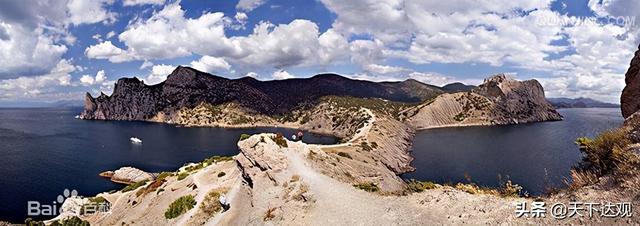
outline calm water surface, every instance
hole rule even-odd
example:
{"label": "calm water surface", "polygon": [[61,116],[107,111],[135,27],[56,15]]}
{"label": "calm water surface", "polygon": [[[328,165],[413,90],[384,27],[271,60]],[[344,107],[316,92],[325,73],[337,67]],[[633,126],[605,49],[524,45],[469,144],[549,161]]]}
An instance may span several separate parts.
{"label": "calm water surface", "polygon": [[412,164],[417,170],[403,177],[444,183],[473,182],[480,185],[494,187],[507,179],[522,186],[531,194],[535,195],[542,194],[548,188],[552,187],[556,188],[565,186],[564,180],[568,175],[571,167],[580,161],[581,154],[574,142],[576,138],[585,136],[592,137],[603,131],[620,126],[624,121],[618,108],[592,108],[588,109],[560,109],[559,111],[564,117],[564,121],[536,123],[520,125],[485,127],[447,128],[421,131],[416,134],[413,151],[415,159]]}
{"label": "calm water surface", "polygon": [[[102,171],[116,169],[122,166],[134,166],[149,172],[172,171],[189,162],[197,162],[214,155],[234,155],[238,153],[236,143],[241,133],[281,132],[289,137],[296,131],[280,128],[232,129],[214,128],[180,128],[170,125],[140,122],[88,121],[73,118],[82,109],[0,109],[0,190],[0,220],[21,223],[27,216],[27,201],[37,201],[50,205],[64,189],[76,189],[80,195],[87,196],[123,187],[97,176]],[[313,143],[332,144],[338,142],[335,138],[307,133],[304,138],[306,142]],[[143,139],[143,145],[132,144],[128,139],[133,136]]]}

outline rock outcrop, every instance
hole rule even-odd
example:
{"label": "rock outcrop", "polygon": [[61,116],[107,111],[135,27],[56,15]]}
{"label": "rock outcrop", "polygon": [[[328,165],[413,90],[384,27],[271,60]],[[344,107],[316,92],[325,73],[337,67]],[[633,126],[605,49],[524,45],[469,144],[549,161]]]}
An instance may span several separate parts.
{"label": "rock outcrop", "polygon": [[486,125],[494,125],[513,124],[557,120],[562,120],[561,116],[545,98],[543,87],[536,80],[520,81],[514,80],[503,74],[499,74],[486,79],[483,84],[471,91],[440,95],[434,100],[406,110],[403,114],[414,127],[421,129],[455,126]]}
{"label": "rock outcrop", "polygon": [[123,167],[114,171],[108,171],[100,173],[100,176],[107,178],[116,183],[127,184],[132,184],[144,181],[149,181],[153,179],[153,175],[139,169],[132,167]]}
{"label": "rock outcrop", "polygon": [[640,49],[636,51],[634,56],[630,63],[630,66],[628,70],[625,75],[625,81],[626,85],[622,92],[620,100],[621,104],[622,115],[626,118],[630,116],[634,113],[640,110]]}

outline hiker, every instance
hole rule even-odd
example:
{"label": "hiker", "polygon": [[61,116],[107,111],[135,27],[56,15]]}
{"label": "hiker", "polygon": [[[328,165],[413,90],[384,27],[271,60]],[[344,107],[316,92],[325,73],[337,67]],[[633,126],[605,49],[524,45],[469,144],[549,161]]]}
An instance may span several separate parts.
{"label": "hiker", "polygon": [[298,131],[297,134],[297,136],[298,140],[302,140],[303,136],[304,135],[302,131]]}
{"label": "hiker", "polygon": [[229,203],[224,195],[222,195],[219,197],[219,201],[223,209],[223,212],[228,210],[230,207],[230,203]]}

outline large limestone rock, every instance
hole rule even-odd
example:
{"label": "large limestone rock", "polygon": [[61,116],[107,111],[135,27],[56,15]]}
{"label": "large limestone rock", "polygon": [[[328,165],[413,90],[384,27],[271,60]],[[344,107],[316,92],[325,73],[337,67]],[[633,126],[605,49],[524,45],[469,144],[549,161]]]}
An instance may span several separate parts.
{"label": "large limestone rock", "polygon": [[515,124],[544,121],[562,120],[562,117],[545,98],[543,88],[537,80],[518,81],[503,74],[498,74],[487,79],[477,88],[469,92],[464,92],[449,94],[443,94],[434,100],[402,113],[409,118],[409,122],[418,129],[424,129],[440,127],[477,125],[494,125]]}
{"label": "large limestone rock", "polygon": [[621,105],[622,115],[627,118],[640,109],[640,50],[638,50],[631,61],[630,66],[628,70],[625,75],[625,81],[626,85],[622,93],[620,101],[621,101]]}
{"label": "large limestone rock", "polygon": [[144,181],[148,181],[153,179],[153,176],[149,173],[133,167],[123,167],[119,169],[114,171],[107,171],[99,174],[102,176],[108,178],[112,181],[117,183],[128,184],[132,184]]}

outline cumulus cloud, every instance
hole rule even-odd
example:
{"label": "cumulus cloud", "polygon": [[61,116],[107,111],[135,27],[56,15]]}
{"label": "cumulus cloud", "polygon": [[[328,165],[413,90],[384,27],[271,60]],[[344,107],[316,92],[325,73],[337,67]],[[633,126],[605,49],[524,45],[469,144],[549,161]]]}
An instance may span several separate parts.
{"label": "cumulus cloud", "polygon": [[128,6],[143,5],[149,4],[156,5],[160,5],[164,4],[165,0],[124,0],[123,3],[124,6]]}
{"label": "cumulus cloud", "polygon": [[274,72],[273,71],[272,77],[273,79],[280,80],[294,78],[296,77],[292,75],[291,74],[284,70],[279,70]]}
{"label": "cumulus cloud", "polygon": [[103,70],[99,70],[95,76],[96,77],[93,77],[89,75],[84,75],[80,78],[80,82],[82,85],[89,86],[96,84],[101,84],[106,81],[105,71]]}
{"label": "cumulus cloud", "polygon": [[224,30],[227,19],[222,13],[212,13],[206,12],[196,18],[185,18],[184,11],[177,2],[166,6],[160,11],[152,15],[149,19],[135,22],[119,35],[119,40],[126,45],[126,49],[122,49],[113,45],[109,40],[96,45],[89,46],[85,51],[87,57],[97,59],[107,59],[113,62],[120,62],[138,60],[168,59],[196,54],[204,56],[215,56],[223,59],[231,64],[239,64],[244,68],[281,68],[295,66],[303,66],[323,64],[328,64],[337,59],[344,58],[349,46],[347,40],[339,33],[331,29],[321,34],[316,23],[306,20],[295,20],[287,24],[274,25],[268,22],[260,22],[249,36],[243,36],[227,37]]}
{"label": "cumulus cloud", "polygon": [[11,79],[0,80],[0,99],[25,99],[44,98],[48,97],[56,99],[60,96],[60,87],[68,87],[72,85],[72,79],[70,73],[76,70],[76,67],[66,60],[60,60],[51,71],[43,75],[35,76],[22,76],[17,78]]}
{"label": "cumulus cloud", "polygon": [[152,66],[151,71],[151,72],[147,77],[143,79],[144,83],[148,85],[154,85],[162,82],[166,80],[167,77],[176,67],[172,65],[159,64],[161,65],[156,65]]}
{"label": "cumulus cloud", "polygon": [[82,24],[88,24],[101,22],[106,23],[112,23],[116,21],[116,13],[107,11],[106,6],[113,4],[115,0],[95,0],[91,1],[81,0],[69,0],[67,3],[69,18],[69,22],[77,25]]}
{"label": "cumulus cloud", "polygon": [[247,12],[249,12],[262,5],[267,2],[265,1],[267,0],[239,0],[238,4],[236,5],[236,9],[241,10]]}
{"label": "cumulus cloud", "polygon": [[213,57],[209,56],[203,56],[197,61],[193,61],[191,62],[191,66],[196,69],[202,71],[212,73],[229,70],[232,66],[226,61],[222,58]]}
{"label": "cumulus cloud", "polygon": [[57,44],[40,29],[34,31],[29,28],[15,24],[7,24],[0,21],[0,28],[4,28],[9,38],[0,40],[0,79],[13,78],[23,75],[40,75],[48,72],[56,66],[60,60],[62,55],[67,51],[67,47],[61,44]]}

